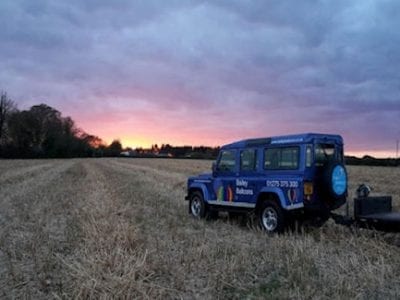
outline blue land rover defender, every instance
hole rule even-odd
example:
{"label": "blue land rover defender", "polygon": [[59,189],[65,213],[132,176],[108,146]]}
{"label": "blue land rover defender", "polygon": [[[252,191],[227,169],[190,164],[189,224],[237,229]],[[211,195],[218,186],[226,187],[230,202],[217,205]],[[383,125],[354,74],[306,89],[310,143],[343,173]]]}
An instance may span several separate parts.
{"label": "blue land rover defender", "polygon": [[308,133],[303,134],[243,140],[222,146],[216,161],[213,165],[211,174],[202,174],[188,179],[186,200],[189,200],[189,213],[198,218],[202,218],[216,214],[220,211],[227,211],[231,213],[255,212],[258,222],[262,229],[268,232],[282,232],[295,218],[316,219],[323,222],[327,220],[331,211],[340,207],[346,202],[347,192],[347,173],[344,165],[343,146],[343,138],[338,135]]}

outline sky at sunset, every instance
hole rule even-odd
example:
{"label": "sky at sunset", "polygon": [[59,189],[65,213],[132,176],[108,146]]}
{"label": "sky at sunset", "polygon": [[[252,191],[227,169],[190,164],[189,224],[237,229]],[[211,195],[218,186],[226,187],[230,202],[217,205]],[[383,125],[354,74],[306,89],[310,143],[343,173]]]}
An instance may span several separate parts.
{"label": "sky at sunset", "polygon": [[133,147],[167,143],[175,145],[221,145],[238,139],[305,132],[339,133],[344,137],[348,154],[387,156],[396,156],[396,142],[400,136],[400,1],[221,1],[189,1],[75,0],[63,1],[41,0],[1,0],[0,8],[0,88],[23,109],[39,103],[45,103],[72,117],[83,130],[100,137],[109,143],[115,138],[120,139],[123,145]]}

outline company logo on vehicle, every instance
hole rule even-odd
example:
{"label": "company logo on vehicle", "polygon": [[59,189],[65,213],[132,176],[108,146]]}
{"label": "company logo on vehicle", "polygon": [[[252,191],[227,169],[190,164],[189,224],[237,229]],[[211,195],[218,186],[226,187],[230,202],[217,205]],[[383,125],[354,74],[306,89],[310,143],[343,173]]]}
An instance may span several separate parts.
{"label": "company logo on vehicle", "polygon": [[232,202],[233,200],[233,191],[231,187],[229,185],[225,190],[223,186],[220,186],[217,191],[217,200],[220,201],[227,201]]}
{"label": "company logo on vehicle", "polygon": [[332,175],[332,184],[333,190],[337,195],[341,195],[345,193],[347,186],[347,175],[344,168],[342,166],[338,165],[334,168]]}

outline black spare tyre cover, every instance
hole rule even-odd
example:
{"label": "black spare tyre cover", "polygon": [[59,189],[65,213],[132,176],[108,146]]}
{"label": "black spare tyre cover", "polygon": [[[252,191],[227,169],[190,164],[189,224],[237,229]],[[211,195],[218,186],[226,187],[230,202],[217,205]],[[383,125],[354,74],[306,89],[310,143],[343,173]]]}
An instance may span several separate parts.
{"label": "black spare tyre cover", "polygon": [[323,183],[325,192],[327,197],[327,201],[334,206],[335,202],[345,200],[347,193],[347,186],[348,182],[347,173],[345,168],[343,164],[339,162],[331,162],[325,166]]}

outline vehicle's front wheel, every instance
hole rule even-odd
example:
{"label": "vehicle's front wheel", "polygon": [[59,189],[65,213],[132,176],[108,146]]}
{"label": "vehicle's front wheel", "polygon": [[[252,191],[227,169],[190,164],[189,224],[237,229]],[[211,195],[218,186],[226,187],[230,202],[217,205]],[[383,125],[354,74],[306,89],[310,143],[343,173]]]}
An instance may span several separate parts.
{"label": "vehicle's front wheel", "polygon": [[280,233],[284,231],[286,225],[285,221],[285,217],[284,213],[282,209],[276,202],[268,200],[262,203],[258,216],[259,216],[259,221],[261,228],[265,231],[269,233]]}
{"label": "vehicle's front wheel", "polygon": [[190,212],[195,218],[202,218],[206,217],[207,209],[202,193],[198,191],[194,191],[191,195],[189,204]]}

